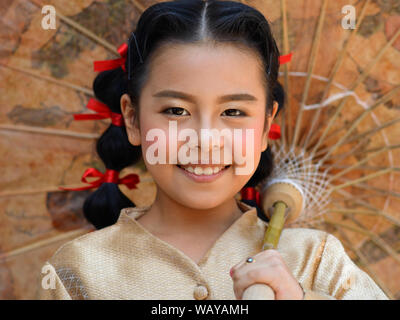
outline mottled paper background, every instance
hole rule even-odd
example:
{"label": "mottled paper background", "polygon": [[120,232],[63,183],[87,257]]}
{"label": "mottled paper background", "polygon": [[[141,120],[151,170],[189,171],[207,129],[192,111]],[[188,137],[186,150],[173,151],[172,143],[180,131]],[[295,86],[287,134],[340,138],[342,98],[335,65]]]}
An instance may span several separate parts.
{"label": "mottled paper background", "polygon": [[[81,186],[80,179],[85,169],[94,167],[104,172],[104,166],[97,156],[94,147],[95,140],[107,127],[110,121],[73,121],[72,114],[83,111],[91,95],[69,85],[74,85],[89,92],[95,75],[92,64],[94,60],[118,58],[114,54],[58,18],[56,30],[43,30],[41,26],[41,5],[53,4],[57,11],[116,47],[126,41],[134,28],[142,10],[158,1],[140,0],[111,0],[97,1],[89,0],[59,1],[2,0],[0,8],[0,169],[0,299],[34,299],[41,266],[64,242],[91,230],[82,215],[82,204],[91,191],[61,192],[56,188],[61,185]],[[374,216],[356,216],[365,228],[379,236],[378,240],[348,229],[342,229],[342,235],[333,227],[323,227],[340,238],[345,234],[353,245],[368,261],[368,267],[363,266],[353,251],[346,246],[349,255],[367,272],[378,279],[395,299],[400,299],[400,228],[388,220]],[[364,21],[350,44],[343,63],[334,81],[340,86],[331,86],[330,95],[346,91],[369,63],[400,27],[400,2],[395,0],[374,0],[369,4]],[[288,5],[289,50],[295,54],[290,65],[290,102],[293,128],[299,102],[302,97],[311,50],[322,1],[316,0],[289,0]],[[364,110],[362,104],[371,105],[400,82],[400,36],[372,70],[366,80],[357,87],[333,127],[333,136],[323,145],[328,148],[341,136],[334,131],[346,125]],[[350,31],[341,28],[341,8],[347,4],[355,5],[358,14],[364,1],[329,1],[313,74],[322,78],[312,80],[306,105],[320,103],[326,80]],[[366,182],[363,186],[347,188],[346,191],[390,215],[397,224],[400,217],[400,177],[394,172]],[[139,206],[152,204],[156,187],[142,164],[122,170],[122,175],[133,172],[139,174],[142,181],[134,191],[121,186],[121,190]],[[353,134],[357,135],[381,124],[400,118],[400,94],[396,95],[362,121]],[[279,48],[283,50],[282,37],[282,16],[279,0],[250,0],[246,2],[259,9],[271,23]],[[384,145],[400,145],[400,124],[395,124],[371,136],[360,149],[365,150]],[[367,164],[372,168],[351,172],[345,179],[353,179],[372,173],[374,167],[400,167],[400,150],[384,153]],[[322,125],[332,116],[338,101],[322,111]],[[335,194],[335,201],[348,208],[355,208],[351,201],[345,201]],[[354,220],[332,215],[331,220],[354,225]],[[364,157],[355,155],[347,157],[344,163],[350,165]],[[306,130],[312,112],[305,112],[302,133]],[[350,144],[338,149],[336,154],[351,151],[354,145]],[[384,250],[376,244],[382,240],[390,250]]]}

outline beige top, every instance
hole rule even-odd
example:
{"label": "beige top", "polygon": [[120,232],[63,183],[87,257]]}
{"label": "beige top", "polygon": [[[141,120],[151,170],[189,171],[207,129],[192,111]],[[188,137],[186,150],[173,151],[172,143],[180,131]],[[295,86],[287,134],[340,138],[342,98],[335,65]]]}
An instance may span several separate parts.
{"label": "beige top", "polygon": [[[260,252],[267,223],[258,218],[256,209],[238,201],[243,213],[217,240],[201,261],[197,264],[180,250],[153,235],[135,219],[146,213],[147,207],[122,209],[118,221],[112,226],[83,235],[61,246],[45,265],[48,274],[40,274],[38,289],[38,298],[45,299],[182,299],[202,299],[234,300],[233,283],[229,273],[231,267],[250,256]],[[368,275],[354,264],[345,252],[341,243],[336,237],[323,231],[303,228],[287,228],[282,231],[278,249],[289,268],[306,292],[305,299],[389,299]]]}

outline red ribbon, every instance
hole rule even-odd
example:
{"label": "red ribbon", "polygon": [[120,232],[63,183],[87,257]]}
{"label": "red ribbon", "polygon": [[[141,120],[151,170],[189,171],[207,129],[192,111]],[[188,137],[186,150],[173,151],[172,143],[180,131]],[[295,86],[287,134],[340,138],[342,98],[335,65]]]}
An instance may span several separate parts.
{"label": "red ribbon", "polygon": [[260,193],[257,191],[256,191],[254,187],[246,187],[241,190],[241,194],[242,200],[255,200],[258,206],[260,206]]}
{"label": "red ribbon", "polygon": [[[67,190],[80,191],[98,187],[105,183],[125,184],[129,189],[135,189],[140,180],[138,175],[134,174],[129,174],[122,178],[119,178],[119,172],[115,170],[110,169],[106,169],[106,171],[104,174],[94,168],[88,168],[84,173],[81,179],[82,182],[90,184],[89,186],[80,187],[76,188],[70,188],[58,187],[62,190]],[[88,177],[98,177],[100,178],[92,182],[88,182],[86,179]]]}
{"label": "red ribbon", "polygon": [[126,57],[127,59],[128,45],[124,42],[117,50],[121,57],[122,58],[110,60],[94,61],[94,71],[102,71],[111,70],[120,67],[125,71],[126,71],[125,67]]}
{"label": "red ribbon", "polygon": [[280,66],[282,64],[284,64],[290,62],[292,57],[293,53],[288,53],[290,54],[280,56],[279,59]]}
{"label": "red ribbon", "polygon": [[96,120],[108,118],[111,118],[111,122],[116,126],[124,126],[124,123],[122,114],[112,112],[106,104],[104,104],[97,100],[93,98],[91,98],[87,104],[87,108],[97,112],[96,114],[74,114],[73,116],[75,120]]}
{"label": "red ribbon", "polygon": [[277,124],[271,124],[271,127],[268,135],[269,139],[274,140],[276,140],[280,138],[281,136],[281,129],[279,125]]}

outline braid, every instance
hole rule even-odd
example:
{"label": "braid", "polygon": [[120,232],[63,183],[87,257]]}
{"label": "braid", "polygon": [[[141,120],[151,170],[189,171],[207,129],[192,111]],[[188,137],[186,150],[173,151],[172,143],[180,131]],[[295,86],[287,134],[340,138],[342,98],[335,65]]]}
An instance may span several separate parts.
{"label": "braid", "polygon": [[[83,209],[86,219],[98,229],[106,227],[115,223],[119,216],[121,209],[128,207],[133,207],[136,205],[120,191],[118,184],[114,183],[105,182],[88,197],[84,202]],[[98,139],[96,145],[96,149],[97,153],[107,169],[114,170],[119,172],[126,167],[135,163],[141,158],[141,148],[133,145],[129,142],[125,126],[110,125]],[[121,68],[100,72],[94,81],[93,88],[96,98],[106,104],[113,112],[121,114],[120,103],[120,99],[123,94],[127,92],[126,77]]]}

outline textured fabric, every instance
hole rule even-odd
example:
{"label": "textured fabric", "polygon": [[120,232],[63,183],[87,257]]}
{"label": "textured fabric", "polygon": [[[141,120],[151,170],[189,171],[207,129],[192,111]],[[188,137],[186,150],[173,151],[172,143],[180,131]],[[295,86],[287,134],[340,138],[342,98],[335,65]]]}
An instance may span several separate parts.
{"label": "textured fabric", "polygon": [[[244,214],[232,224],[217,240],[201,261],[197,264],[180,250],[153,235],[135,219],[146,213],[148,207],[123,209],[117,223],[109,227],[86,234],[64,244],[46,263],[54,271],[56,279],[54,289],[43,289],[39,281],[38,298],[43,299],[190,299],[201,299],[234,300],[233,283],[229,273],[231,267],[246,258],[260,252],[267,223],[257,217],[256,209],[237,201]],[[356,266],[346,254],[340,241],[334,236],[323,231],[303,228],[287,228],[282,231],[278,249],[288,267],[305,290],[305,300],[344,299],[389,299],[367,274]]]}

